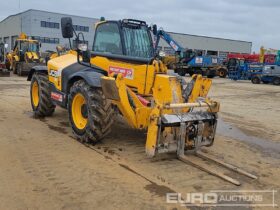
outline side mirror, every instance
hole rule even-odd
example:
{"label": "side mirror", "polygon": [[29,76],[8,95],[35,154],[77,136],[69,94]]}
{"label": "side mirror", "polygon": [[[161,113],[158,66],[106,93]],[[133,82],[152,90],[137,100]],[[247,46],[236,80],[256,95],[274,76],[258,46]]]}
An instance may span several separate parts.
{"label": "side mirror", "polygon": [[157,35],[157,25],[155,23],[152,27],[152,31],[154,35]]}
{"label": "side mirror", "polygon": [[72,38],[73,36],[73,29],[72,18],[68,17],[65,17],[61,18],[61,26],[62,34],[63,38]]}

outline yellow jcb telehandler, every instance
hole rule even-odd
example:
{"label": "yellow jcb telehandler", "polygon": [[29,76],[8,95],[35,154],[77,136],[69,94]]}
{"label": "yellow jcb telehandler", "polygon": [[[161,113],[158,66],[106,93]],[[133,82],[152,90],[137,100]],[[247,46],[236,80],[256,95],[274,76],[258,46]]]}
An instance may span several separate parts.
{"label": "yellow jcb telehandler", "polygon": [[[150,158],[159,153],[176,152],[180,160],[186,160],[185,151],[197,151],[203,146],[211,146],[214,141],[217,122],[217,113],[219,109],[219,102],[209,99],[207,95],[211,85],[211,80],[194,74],[191,81],[185,88],[183,77],[168,75],[166,67],[155,54],[151,33],[151,28],[143,21],[128,19],[117,21],[101,21],[96,24],[94,41],[92,51],[87,50],[87,46],[84,41],[82,33],[77,34],[73,28],[71,18],[62,18],[61,23],[63,37],[70,39],[75,35],[76,42],[79,43],[77,49],[49,60],[47,66],[36,66],[32,68],[27,79],[32,82],[30,91],[32,108],[35,114],[42,117],[52,115],[56,106],[60,106],[68,110],[69,120],[74,134],[79,141],[86,143],[98,142],[108,134],[113,125],[113,115],[115,111],[114,105],[133,128],[147,131],[146,148],[146,153]],[[219,176],[229,181],[231,177]]]}
{"label": "yellow jcb telehandler", "polygon": [[40,42],[37,40],[29,39],[25,33],[21,33],[15,43],[13,50],[9,53],[7,55],[7,61],[6,65],[7,69],[8,69],[12,70],[14,74],[18,74],[20,76],[24,74],[24,73],[28,73],[32,67],[39,64],[43,62],[43,60],[40,56]]}

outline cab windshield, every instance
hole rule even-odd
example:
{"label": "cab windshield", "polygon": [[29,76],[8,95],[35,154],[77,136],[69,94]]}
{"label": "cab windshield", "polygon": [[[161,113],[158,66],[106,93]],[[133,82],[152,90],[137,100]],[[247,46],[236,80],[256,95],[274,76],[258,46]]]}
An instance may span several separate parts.
{"label": "cab windshield", "polygon": [[120,28],[117,23],[113,22],[108,22],[102,24],[98,26],[96,30],[95,39],[93,47],[93,51],[98,52],[119,55],[125,55],[133,57],[144,58],[149,58],[153,57],[153,45],[150,33],[147,26],[141,25],[124,25]]}
{"label": "cab windshield", "polygon": [[39,52],[39,44],[36,42],[32,42],[22,41],[20,44],[20,50],[24,52]]}
{"label": "cab windshield", "polygon": [[125,47],[126,55],[134,57],[146,58],[150,58],[153,57],[153,46],[150,35],[150,32],[148,31],[146,26],[140,26],[139,28],[125,27],[123,27],[124,43]]}
{"label": "cab windshield", "polygon": [[29,51],[34,52],[38,52],[39,50],[39,44],[37,43],[29,43]]}

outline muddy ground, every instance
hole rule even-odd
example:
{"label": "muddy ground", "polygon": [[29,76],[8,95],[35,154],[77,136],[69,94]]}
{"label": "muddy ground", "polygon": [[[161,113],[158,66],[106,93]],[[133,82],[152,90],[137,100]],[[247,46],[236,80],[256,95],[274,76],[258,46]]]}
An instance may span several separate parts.
{"label": "muddy ground", "polygon": [[[144,147],[145,141],[145,133],[129,128],[123,119],[118,118],[111,134],[98,145],[88,147],[79,143],[73,138],[68,122],[67,111],[57,108],[55,114],[51,118],[35,119],[31,111],[29,95],[29,83],[22,77],[13,76],[9,78],[0,78],[0,209],[114,209],[186,209],[178,204],[166,204],[166,193],[173,192],[185,193],[206,192],[213,190],[279,190],[275,197],[275,203],[280,204],[279,194],[280,180],[280,87],[271,85],[254,85],[246,81],[238,82],[217,78],[213,80],[213,86],[210,93],[211,97],[221,102],[220,121],[214,146],[204,150],[225,161],[239,166],[257,175],[259,179],[255,180],[227,171],[226,173],[240,180],[242,186],[235,186],[200,170],[177,160],[174,155],[161,155],[154,159],[148,159],[145,155]],[[238,209],[271,209],[273,207],[238,207]],[[236,207],[209,207],[206,209],[237,209]],[[266,194],[264,199],[271,199],[270,194]],[[192,209],[201,209],[198,207],[188,207]]]}

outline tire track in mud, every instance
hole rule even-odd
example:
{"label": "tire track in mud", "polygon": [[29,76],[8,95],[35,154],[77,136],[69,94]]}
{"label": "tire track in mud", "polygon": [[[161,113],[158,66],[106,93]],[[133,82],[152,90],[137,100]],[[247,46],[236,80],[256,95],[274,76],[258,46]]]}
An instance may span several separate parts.
{"label": "tire track in mud", "polygon": [[[32,207],[37,208],[42,205],[47,205],[47,203],[55,203],[59,206],[55,209],[86,209],[90,208],[89,204],[99,207],[98,202],[105,199],[101,197],[96,198],[96,202],[88,199],[99,192],[102,193],[106,192],[109,199],[119,195],[130,200],[135,200],[135,204],[139,205],[144,209],[163,209],[161,205],[155,206],[158,201],[154,201],[148,202],[146,194],[140,204],[139,195],[129,188],[131,187],[123,183],[127,182],[116,174],[110,174],[110,165],[114,168],[116,167],[123,168],[122,166],[118,166],[109,162],[103,170],[94,170],[93,164],[103,164],[98,161],[95,163],[88,160],[85,154],[89,152],[83,153],[85,147],[78,143],[68,142],[70,138],[59,130],[55,129],[56,133],[64,139],[59,140],[47,137],[50,135],[42,134],[40,139],[29,140],[27,135],[17,136],[12,133],[9,134],[9,142],[5,142],[16,151],[15,156],[19,160],[19,164],[22,168],[23,172],[29,181],[29,185],[33,194],[45,196],[46,200],[39,204],[34,198],[29,198],[29,201],[32,202]],[[117,199],[112,199],[112,205],[120,206],[120,202],[130,202]],[[41,123],[47,124],[48,120],[41,120]],[[110,183],[110,190],[103,187],[108,187],[108,183]],[[73,156],[75,151],[79,157]],[[64,176],[69,173],[71,176]],[[123,207],[128,204],[123,203]],[[122,170],[127,172],[127,169]],[[147,180],[148,183],[153,184]],[[154,198],[151,200],[158,200]],[[53,127],[49,127],[51,130]],[[81,157],[81,163],[79,160]],[[145,190],[149,193],[149,190]]]}
{"label": "tire track in mud", "polygon": [[[140,179],[145,180],[146,186],[143,188],[152,195],[157,196],[162,198],[167,191],[174,191],[182,193],[200,191],[205,191],[212,189],[232,189],[232,185],[226,183],[178,160],[171,154],[165,154],[152,159],[147,158],[145,154],[145,141],[146,137],[145,133],[129,128],[127,124],[122,121],[117,121],[111,134],[100,143],[85,149],[80,143],[72,143],[75,141],[71,135],[71,130],[67,121],[67,112],[59,109],[52,118],[41,119],[37,123],[44,123],[45,129],[42,133],[36,134],[43,139],[34,139],[29,141],[29,135],[24,135],[20,138],[15,134],[9,143],[14,145],[18,151],[17,157],[20,157],[22,167],[32,183],[33,191],[36,194],[44,194],[46,198],[49,196],[47,202],[59,203],[59,208],[64,209],[75,208],[79,209],[86,208],[90,202],[86,198],[96,192],[104,192],[104,186],[111,182],[112,188],[108,189],[108,197],[121,193],[121,197],[125,197],[135,199],[140,196],[133,192],[135,191],[128,189],[132,186],[124,187],[120,185],[126,181],[113,175],[117,166],[124,171],[128,171],[136,181]],[[20,126],[31,122],[29,118],[33,118],[28,105],[24,108],[18,103],[13,103],[10,98],[3,98],[8,104],[15,106],[19,111],[14,115],[24,123]],[[266,185],[256,182],[251,182],[245,178],[239,177],[247,188],[260,188],[265,189]],[[98,164],[98,162],[102,162],[101,167],[106,163],[103,172],[91,169],[91,165]],[[143,200],[143,209],[154,209],[155,206],[151,204],[151,200]],[[106,162],[99,160],[95,161],[90,153],[98,153]],[[269,176],[271,172],[263,172],[265,176]],[[254,163],[254,168],[259,168],[258,163]],[[66,174],[71,174],[70,178],[66,178]],[[30,121],[22,121],[27,117]],[[223,159],[227,154],[219,156]],[[29,97],[25,101],[29,104]],[[115,200],[112,206],[117,205]],[[12,108],[5,111],[11,112]],[[239,148],[241,144],[235,144]],[[102,177],[95,180],[93,180],[97,177]],[[231,154],[233,159],[235,154]]]}
{"label": "tire track in mud", "polygon": [[[94,145],[84,145],[101,155],[106,159],[112,161],[120,166],[150,182],[150,184],[145,188],[152,193],[161,196],[165,195],[168,192],[182,192],[199,191],[214,188],[218,185],[229,188],[233,186],[225,182],[221,184],[221,180],[182,162],[176,159],[176,155],[172,154],[165,154],[153,159],[149,159],[145,155],[144,147],[145,143],[145,134],[137,130],[131,129],[122,120],[118,120],[115,124],[117,125],[109,136],[100,143]],[[66,130],[69,129],[69,123],[60,120],[59,125],[63,125],[62,131],[55,129],[54,131],[65,134]],[[239,177],[244,181],[250,183],[250,180],[245,178]],[[77,140],[74,137],[67,135],[75,141]],[[48,120],[43,122],[48,125]],[[216,166],[210,163],[215,168]]]}
{"label": "tire track in mud", "polygon": [[[164,175],[158,174],[142,173],[142,170],[135,166],[134,162],[139,162],[143,167],[146,163],[151,165],[147,169],[156,167],[155,168],[157,171],[159,166],[162,172],[167,170],[170,174],[170,177],[174,177],[178,184],[182,182],[185,178],[179,178],[171,174],[183,172],[185,168],[185,164],[176,159],[175,159],[174,155],[167,155],[167,157],[162,157],[158,159],[150,159],[145,156],[144,146],[145,136],[143,133],[128,127],[125,128],[119,127],[107,138],[100,143],[96,144],[97,145],[83,144],[83,145],[99,154],[106,159],[111,161],[118,165],[124,169],[144,179],[150,183],[144,188],[151,193],[160,197],[164,197],[167,193],[176,191],[176,185],[172,185]],[[62,134],[68,133],[69,125],[66,121],[61,121],[58,123],[64,127],[54,126],[55,125],[50,126],[49,120],[43,119],[38,119],[47,125],[49,129]],[[128,136],[131,138],[130,133],[131,132],[140,138],[135,141],[124,141],[123,137]],[[124,132],[119,132],[121,128],[129,131],[129,133]],[[68,135],[73,141],[77,141],[72,135]],[[123,124],[123,122],[118,122],[119,124]],[[200,188],[199,186],[195,186],[195,188]],[[125,154],[121,154],[124,152],[125,150]],[[124,135],[119,135],[121,133]],[[117,145],[114,143],[118,143]]]}
{"label": "tire track in mud", "polygon": [[[113,156],[117,156],[117,160],[123,158],[131,164],[135,164],[144,170],[143,164],[147,168],[149,172],[149,176],[155,177],[159,181],[165,183],[165,182],[174,184],[175,186],[179,186],[184,188],[189,187],[190,181],[185,182],[187,176],[183,175],[187,172],[188,179],[205,179],[205,181],[211,180],[212,183],[213,181],[212,177],[185,164],[176,159],[176,157],[167,155],[153,160],[146,158],[144,148],[146,136],[141,132],[131,129],[125,123],[121,122],[117,122],[119,125],[116,126],[112,134],[108,138],[104,139],[102,143],[95,146],[104,153],[106,158],[109,159]],[[58,125],[52,123],[48,123],[46,119],[39,119],[43,122],[47,124],[48,128],[54,131],[62,134],[66,134],[70,132],[69,126],[65,120],[65,112],[62,116],[60,112],[58,117],[54,120],[61,120]],[[195,188],[204,188],[199,185],[195,185]],[[59,143],[54,143],[59,147]]]}

